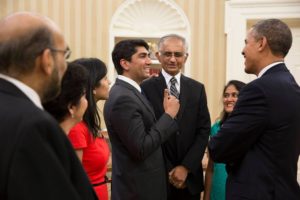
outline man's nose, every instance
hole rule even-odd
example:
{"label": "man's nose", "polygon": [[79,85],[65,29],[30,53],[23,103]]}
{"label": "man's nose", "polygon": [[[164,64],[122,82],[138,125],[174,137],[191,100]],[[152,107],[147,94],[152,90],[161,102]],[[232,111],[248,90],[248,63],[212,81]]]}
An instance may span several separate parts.
{"label": "man's nose", "polygon": [[147,57],[146,62],[148,64],[152,64],[152,61],[150,57]]}

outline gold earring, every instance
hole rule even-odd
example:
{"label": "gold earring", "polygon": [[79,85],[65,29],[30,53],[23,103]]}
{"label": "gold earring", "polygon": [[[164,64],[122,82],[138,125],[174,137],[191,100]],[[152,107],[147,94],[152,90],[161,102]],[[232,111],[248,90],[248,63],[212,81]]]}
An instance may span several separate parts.
{"label": "gold earring", "polygon": [[69,112],[71,116],[71,118],[74,118],[74,114],[72,109],[70,108],[69,107]]}

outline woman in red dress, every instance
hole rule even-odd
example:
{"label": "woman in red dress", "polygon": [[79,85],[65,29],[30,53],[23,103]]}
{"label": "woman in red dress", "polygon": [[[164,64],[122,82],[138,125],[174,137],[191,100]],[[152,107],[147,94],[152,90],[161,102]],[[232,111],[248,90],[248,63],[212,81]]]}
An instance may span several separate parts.
{"label": "woman in red dress", "polygon": [[83,117],[83,120],[71,129],[68,136],[90,180],[93,185],[99,199],[104,200],[108,200],[108,195],[106,174],[107,170],[107,163],[109,159],[110,152],[109,147],[105,139],[101,133],[100,118],[97,107],[97,102],[100,100],[105,100],[108,98],[110,82],[107,77],[107,69],[104,63],[100,60],[96,58],[81,58],[72,62],[83,65],[88,70],[89,78],[86,90],[86,95],[88,102],[88,107]]}

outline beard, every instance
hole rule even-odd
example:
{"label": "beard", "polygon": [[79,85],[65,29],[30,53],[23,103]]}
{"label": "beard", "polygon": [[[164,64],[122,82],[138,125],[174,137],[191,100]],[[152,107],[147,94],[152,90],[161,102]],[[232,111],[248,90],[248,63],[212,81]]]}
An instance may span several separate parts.
{"label": "beard", "polygon": [[61,86],[61,80],[59,78],[59,74],[57,65],[55,63],[54,69],[50,78],[49,83],[47,88],[46,86],[44,93],[42,101],[42,103],[45,103],[52,100],[56,97],[57,97],[60,92]]}

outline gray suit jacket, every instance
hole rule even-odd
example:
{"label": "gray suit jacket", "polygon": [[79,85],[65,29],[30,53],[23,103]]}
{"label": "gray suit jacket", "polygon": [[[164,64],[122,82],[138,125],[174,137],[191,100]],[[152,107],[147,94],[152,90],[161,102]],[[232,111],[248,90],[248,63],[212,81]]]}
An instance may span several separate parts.
{"label": "gray suit jacket", "polygon": [[165,114],[157,121],[151,106],[144,96],[135,88],[129,84],[121,80],[117,79],[115,84],[111,89],[109,98],[106,102],[104,108],[104,114],[105,120],[112,146],[112,200],[166,200],[166,178],[165,167],[162,153],[161,144],[172,134],[176,132],[178,128],[176,123],[169,115]]}

